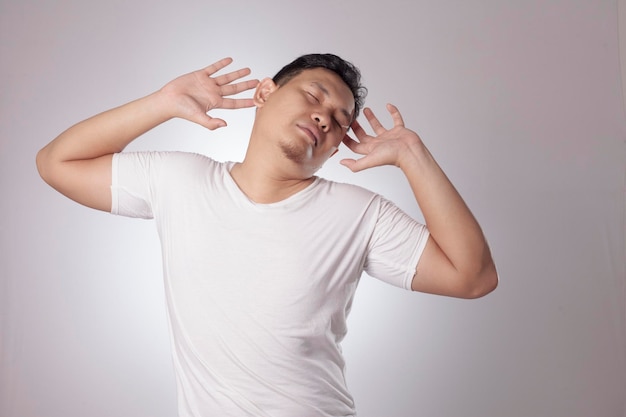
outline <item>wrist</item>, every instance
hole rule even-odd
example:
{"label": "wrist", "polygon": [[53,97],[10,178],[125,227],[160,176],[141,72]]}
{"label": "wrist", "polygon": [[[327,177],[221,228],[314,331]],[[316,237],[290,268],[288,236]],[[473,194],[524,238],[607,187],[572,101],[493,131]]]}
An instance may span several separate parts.
{"label": "wrist", "polygon": [[143,98],[147,103],[146,109],[152,114],[159,119],[161,123],[176,117],[180,117],[179,112],[174,104],[175,102],[170,95],[162,90],[159,90]]}
{"label": "wrist", "polygon": [[422,168],[428,165],[430,163],[435,161],[432,156],[420,139],[407,143],[405,148],[400,153],[396,165],[405,172],[414,171]]}

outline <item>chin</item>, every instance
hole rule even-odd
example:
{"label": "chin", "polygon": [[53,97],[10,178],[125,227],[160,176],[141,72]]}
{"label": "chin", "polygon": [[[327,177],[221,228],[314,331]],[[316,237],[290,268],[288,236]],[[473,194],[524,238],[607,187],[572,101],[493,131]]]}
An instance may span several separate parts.
{"label": "chin", "polygon": [[312,150],[310,146],[303,146],[298,144],[288,143],[281,143],[280,145],[281,151],[286,158],[293,162],[297,164],[305,164],[307,160],[311,158],[312,154]]}

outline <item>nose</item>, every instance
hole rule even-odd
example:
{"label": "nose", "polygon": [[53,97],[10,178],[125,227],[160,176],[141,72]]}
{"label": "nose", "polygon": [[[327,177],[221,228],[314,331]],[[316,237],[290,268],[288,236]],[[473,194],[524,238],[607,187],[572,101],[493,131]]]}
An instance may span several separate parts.
{"label": "nose", "polygon": [[328,116],[321,112],[315,112],[317,113],[313,113],[312,117],[313,119],[321,130],[326,133],[329,129],[330,125]]}

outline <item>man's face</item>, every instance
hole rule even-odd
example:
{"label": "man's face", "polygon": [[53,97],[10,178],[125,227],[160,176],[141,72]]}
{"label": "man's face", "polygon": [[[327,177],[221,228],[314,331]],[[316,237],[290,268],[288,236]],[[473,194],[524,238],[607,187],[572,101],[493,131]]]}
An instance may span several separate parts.
{"label": "man's face", "polygon": [[259,98],[257,118],[263,127],[265,133],[275,139],[283,156],[303,169],[306,175],[311,175],[320,168],[325,161],[336,152],[353,119],[354,109],[354,98],[349,88],[340,77],[331,71],[321,68],[305,70],[281,86],[277,86],[267,79],[261,83],[270,82],[263,94],[264,85],[259,85]]}

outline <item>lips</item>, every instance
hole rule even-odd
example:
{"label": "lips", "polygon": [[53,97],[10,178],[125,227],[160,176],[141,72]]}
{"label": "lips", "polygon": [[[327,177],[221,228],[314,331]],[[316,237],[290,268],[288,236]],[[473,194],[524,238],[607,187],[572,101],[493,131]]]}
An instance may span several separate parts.
{"label": "lips", "polygon": [[312,143],[315,147],[318,145],[319,139],[319,135],[318,131],[315,127],[307,125],[298,125],[298,126],[308,137]]}

